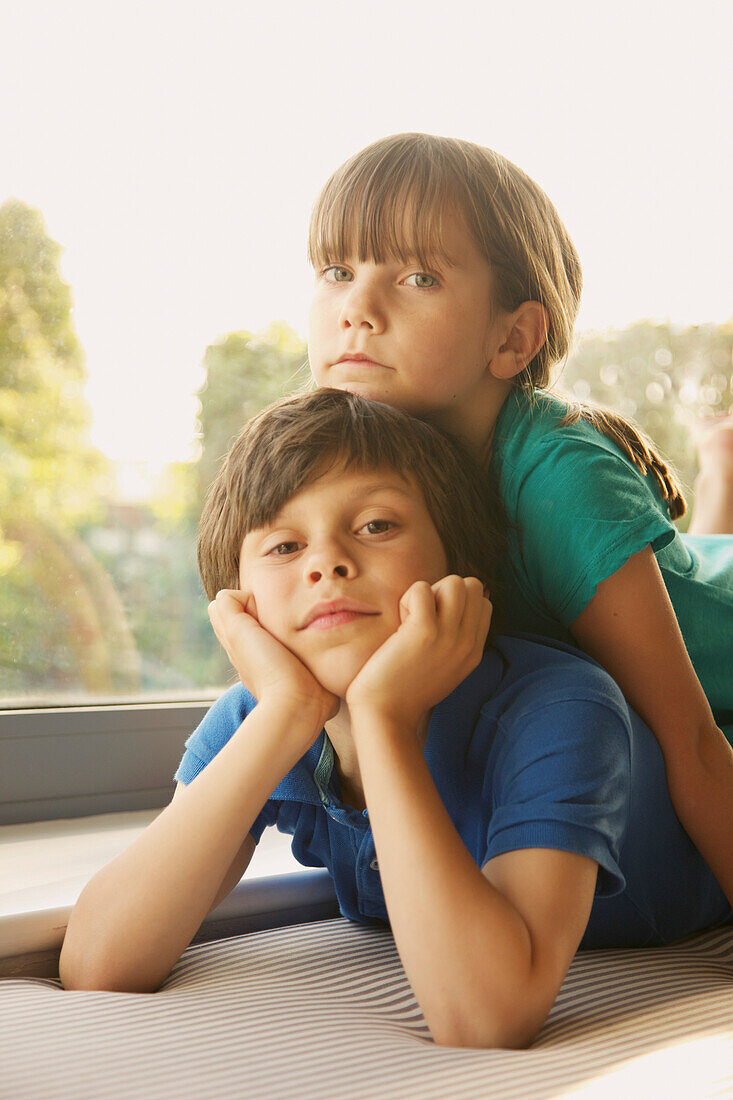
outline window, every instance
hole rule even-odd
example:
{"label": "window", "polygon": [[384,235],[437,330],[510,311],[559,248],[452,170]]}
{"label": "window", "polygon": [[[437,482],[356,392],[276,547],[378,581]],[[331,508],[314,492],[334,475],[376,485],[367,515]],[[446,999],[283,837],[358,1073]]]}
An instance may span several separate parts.
{"label": "window", "polygon": [[[9,786],[4,799],[38,813],[43,799],[82,797],[62,787],[63,759],[79,776],[94,770],[80,729],[95,730],[108,746],[129,736],[141,753],[174,727],[177,750],[204,707],[232,678],[212,635],[195,564],[196,519],[217,464],[243,417],[308,380],[305,340],[310,282],[304,246],[310,204],[331,169],[378,135],[409,129],[455,134],[499,149],[545,186],[570,228],[585,265],[586,291],[577,329],[586,335],[565,370],[564,383],[578,398],[595,397],[636,418],[678,464],[689,486],[696,468],[688,431],[694,419],[731,406],[730,258],[733,254],[727,191],[732,155],[717,126],[730,81],[722,11],[696,13],[694,30],[639,8],[631,35],[614,14],[579,13],[576,4],[537,10],[522,28],[522,77],[510,43],[520,31],[513,13],[426,5],[417,21],[407,7],[375,7],[366,28],[358,11],[277,3],[258,11],[229,2],[212,13],[164,3],[144,15],[120,7],[111,33],[109,11],[75,1],[56,10],[17,5],[7,17],[4,77],[14,93],[3,139],[7,199],[0,198],[0,706],[0,768]],[[97,805],[113,804],[122,758],[99,747],[111,773],[86,784]],[[135,798],[145,789],[144,769],[125,780]]]}

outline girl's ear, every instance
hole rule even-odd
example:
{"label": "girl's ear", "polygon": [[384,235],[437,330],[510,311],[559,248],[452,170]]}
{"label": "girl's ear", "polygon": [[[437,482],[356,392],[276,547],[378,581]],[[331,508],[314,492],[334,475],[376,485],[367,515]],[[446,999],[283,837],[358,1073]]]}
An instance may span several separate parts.
{"label": "girl's ear", "polygon": [[521,372],[532,360],[545,343],[548,334],[549,322],[547,311],[541,303],[534,301],[526,301],[519,306],[517,310],[505,317],[502,323],[502,340],[489,365],[490,373],[497,379],[509,380]]}

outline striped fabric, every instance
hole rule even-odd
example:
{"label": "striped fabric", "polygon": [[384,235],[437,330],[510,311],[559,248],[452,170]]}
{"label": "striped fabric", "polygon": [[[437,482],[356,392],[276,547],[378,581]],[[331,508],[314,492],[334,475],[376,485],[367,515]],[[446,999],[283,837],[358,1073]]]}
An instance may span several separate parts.
{"label": "striped fabric", "polygon": [[9,1100],[186,1100],[352,1097],[368,1100],[457,1100],[483,1098],[534,1100],[568,1095],[604,1099],[733,1097],[733,928],[706,932],[666,948],[585,952],[576,957],[552,1013],[531,1049],[523,1051],[449,1049],[434,1046],[405,977],[391,935],[386,930],[355,925],[340,918],[201,944],[188,948],[159,992],[151,995],[64,991],[58,983],[41,979],[0,980],[0,1095]]}

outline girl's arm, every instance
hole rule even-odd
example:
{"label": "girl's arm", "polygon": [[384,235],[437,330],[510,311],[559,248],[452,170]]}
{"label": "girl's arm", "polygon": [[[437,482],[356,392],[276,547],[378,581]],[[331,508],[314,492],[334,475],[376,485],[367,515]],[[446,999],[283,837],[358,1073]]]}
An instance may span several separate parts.
{"label": "girl's arm", "polygon": [[570,628],[580,647],[597,660],[613,676],[628,701],[654,733],[663,751],[671,797],[680,821],[714,873],[729,901],[733,904],[733,750],[717,726],[686,649],[677,619],[652,549],[648,547],[633,556],[616,573],[598,585],[595,595]]}
{"label": "girl's arm", "polygon": [[415,584],[402,599],[402,626],[372,657],[348,689],[347,701],[388,913],[403,965],[436,1043],[448,1045],[483,1047],[527,1045],[545,1020],[585,929],[594,894],[598,864],[586,856],[545,849],[510,852],[490,860],[481,872],[452,823],[435,786],[416,735],[425,713],[480,663],[491,611],[477,580],[448,577],[434,586]]}

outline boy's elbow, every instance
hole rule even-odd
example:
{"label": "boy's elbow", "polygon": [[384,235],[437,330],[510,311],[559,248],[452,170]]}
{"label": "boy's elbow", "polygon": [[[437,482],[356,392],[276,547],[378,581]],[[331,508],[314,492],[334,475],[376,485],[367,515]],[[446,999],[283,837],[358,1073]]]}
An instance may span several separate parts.
{"label": "boy's elbow", "polygon": [[444,1005],[440,1014],[426,1018],[436,1045],[480,1049],[524,1049],[532,1043],[546,1019],[548,1008],[544,998],[533,1001],[530,989],[526,988],[515,990],[515,995],[505,1000],[487,993],[485,1002],[471,1006],[464,1001],[448,1011]]}
{"label": "boy's elbow", "polygon": [[67,992],[76,991],[96,991],[146,994],[156,992],[161,983],[140,982],[133,977],[109,974],[99,971],[88,970],[84,971],[64,970],[60,967],[59,973],[63,987]]}
{"label": "boy's elbow", "polygon": [[94,972],[78,973],[73,972],[67,973],[60,970],[60,976],[63,987],[67,992],[94,991],[103,992],[144,993],[155,993],[155,988],[145,986],[135,982]]}
{"label": "boy's elbow", "polygon": [[158,980],[145,979],[140,974],[123,973],[115,966],[93,958],[90,952],[84,953],[81,958],[75,956],[70,952],[65,951],[65,944],[59,959],[59,976],[65,991],[94,991],[140,993],[153,993],[159,988],[164,979]]}
{"label": "boy's elbow", "polygon": [[527,1048],[535,1037],[541,1025],[531,1025],[525,1021],[512,1021],[492,1019],[474,1019],[431,1028],[431,1034],[436,1045],[457,1048],[518,1050]]}

